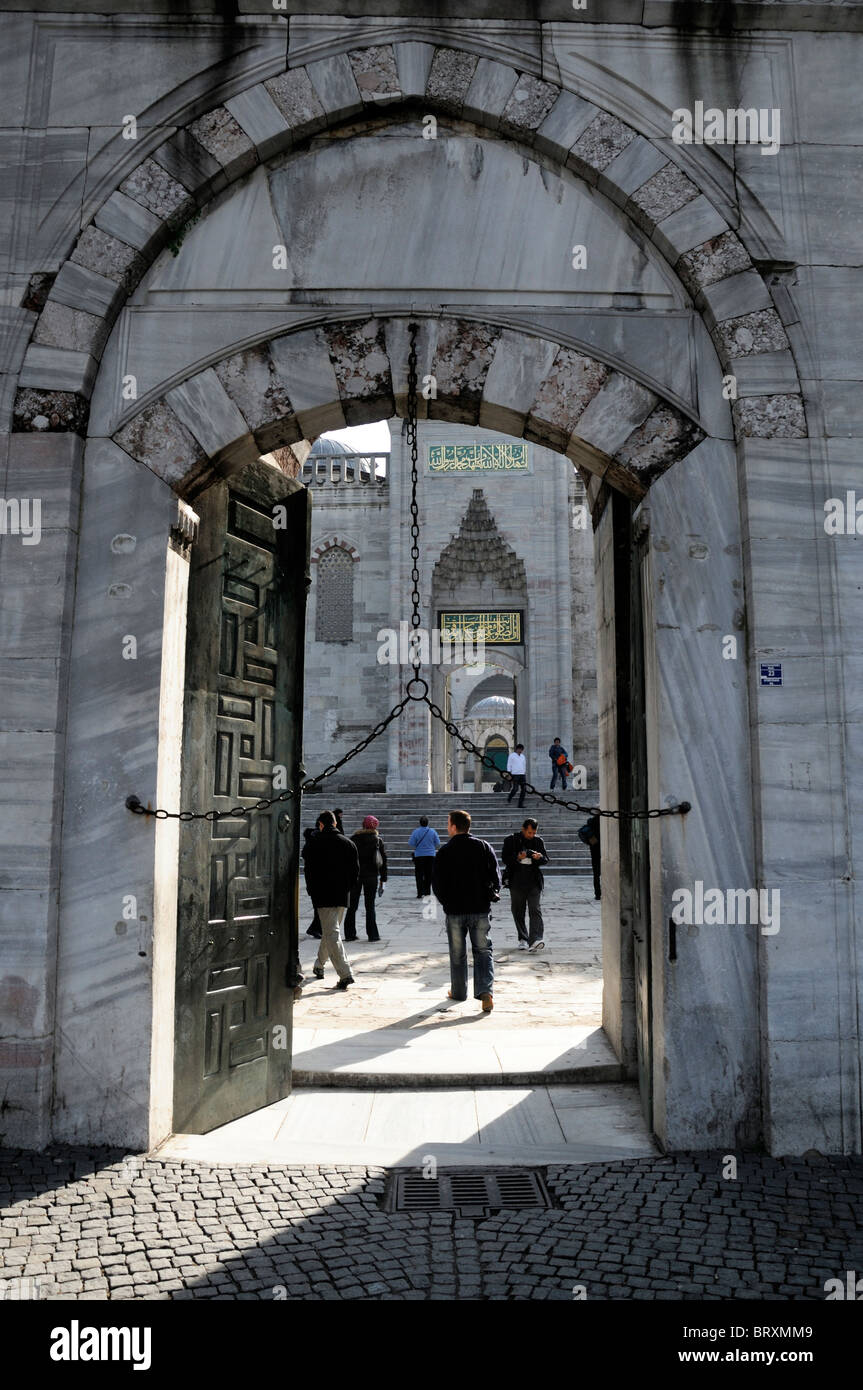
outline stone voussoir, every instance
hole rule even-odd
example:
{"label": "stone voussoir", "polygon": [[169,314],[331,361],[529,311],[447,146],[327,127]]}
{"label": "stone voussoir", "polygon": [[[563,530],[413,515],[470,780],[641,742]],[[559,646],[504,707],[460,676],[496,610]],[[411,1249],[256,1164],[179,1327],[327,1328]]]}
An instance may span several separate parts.
{"label": "stone voussoir", "polygon": [[525,431],[525,438],[553,439],[554,447],[565,448],[578,419],[601,388],[609,375],[609,367],[569,347],[562,347],[558,352],[531,408],[528,426]]}
{"label": "stone voussoir", "polygon": [[495,326],[472,321],[444,320],[438,326],[431,370],[436,379],[437,395],[429,400],[429,417],[460,423],[477,424],[486,379],[501,330]]}
{"label": "stone voussoir", "polygon": [[789,347],[789,342],[780,318],[775,309],[762,309],[718,323],[711,331],[712,338],[719,351],[723,364],[734,358],[745,357],[756,353],[780,351]]}
{"label": "stone voussoir", "polygon": [[165,222],[174,222],[181,219],[191,211],[194,203],[189,191],[152,158],[147,158],[133,170],[120,186],[119,191],[148,210]]}
{"label": "stone voussoir", "polygon": [[[215,364],[214,369],[224,389],[241,413],[260,444],[266,435],[266,428],[293,415],[293,410],[286,387],[279,377],[265,345],[255,345]],[[265,451],[271,445],[262,445]],[[277,431],[272,437],[280,437]]]}
{"label": "stone voussoir", "polygon": [[325,114],[305,67],[288,70],[264,82],[264,86],[283,117],[294,138],[301,138],[324,128],[326,124]]}
{"label": "stone voussoir", "polygon": [[145,464],[170,485],[180,484],[191,474],[204,468],[207,463],[207,456],[190,431],[185,427],[166,402],[157,401],[142,410],[113,436],[114,442],[134,459]]}
{"label": "stone voussoir", "polygon": [[399,99],[402,95],[394,48],[390,43],[350,51],[349,57],[355,81],[363,101],[373,103],[382,101]]}
{"label": "stone voussoir", "polygon": [[753,269],[749,255],[736,233],[729,230],[706,241],[680,257],[675,269],[688,291],[695,297],[700,291],[733,275]]}
{"label": "stone voussoir", "polygon": [[70,258],[72,262],[116,282],[126,293],[131,290],[143,272],[144,262],[136,249],[97,227],[92,223],[84,229]]}
{"label": "stone voussoir", "polygon": [[479,60],[477,55],[449,48],[437,47],[433,57],[426,89],[426,97],[435,101],[444,109],[459,115],[462,109]]}
{"label": "stone voussoir", "polygon": [[190,133],[205,150],[221,165],[229,179],[234,179],[251,170],[258,162],[257,152],[253,143],[236,120],[225,106],[218,106],[193,122],[188,128]]}
{"label": "stone voussoir", "polygon": [[560,94],[559,88],[529,74],[521,73],[511,93],[502,114],[500,124],[502,130],[518,136],[531,135],[535,133],[553,108]]}
{"label": "stone voussoir", "polygon": [[651,231],[659,223],[699,196],[700,189],[674,162],[670,161],[632,194],[626,206],[626,211],[645,230]]}
{"label": "stone voussoir", "polygon": [[608,112],[600,111],[572,147],[567,162],[568,166],[591,182],[595,182],[598,176],[637,136],[636,131]]}
{"label": "stone voussoir", "polygon": [[704,430],[668,403],[661,402],[642,425],[635,429],[616,454],[616,461],[633,470],[642,482],[650,484],[670,467],[690,453],[705,436]]}
{"label": "stone voussoir", "polygon": [[340,323],[324,329],[347,423],[351,424],[368,422],[382,415],[390,417],[395,411],[389,358],[387,352],[384,326],[378,319],[360,323]]}
{"label": "stone voussoir", "polygon": [[740,399],[734,402],[732,409],[737,435],[747,438],[803,438],[808,434],[802,396],[794,394],[778,394],[765,396],[753,396]]}

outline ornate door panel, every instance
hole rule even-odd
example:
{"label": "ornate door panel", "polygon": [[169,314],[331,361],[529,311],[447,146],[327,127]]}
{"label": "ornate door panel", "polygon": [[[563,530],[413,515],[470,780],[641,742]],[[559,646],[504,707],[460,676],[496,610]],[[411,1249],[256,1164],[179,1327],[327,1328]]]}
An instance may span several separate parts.
{"label": "ornate door panel", "polygon": [[[298,785],[301,750],[304,617],[309,549],[309,498],[306,489],[265,464],[254,464],[236,480],[217,484],[194,503],[200,515],[199,539],[193,552],[189,594],[182,801],[185,809],[228,812]],[[298,798],[269,809],[181,823],[177,966],[174,1131],[202,1133],[283,1097],[291,1087],[291,1004],[298,967],[297,891],[299,856]]]}

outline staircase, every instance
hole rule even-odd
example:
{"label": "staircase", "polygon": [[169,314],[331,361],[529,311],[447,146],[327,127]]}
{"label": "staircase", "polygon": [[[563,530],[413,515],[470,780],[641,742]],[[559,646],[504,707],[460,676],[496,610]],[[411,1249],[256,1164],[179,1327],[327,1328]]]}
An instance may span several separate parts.
{"label": "staircase", "polygon": [[[302,826],[312,825],[320,810],[342,808],[345,833],[350,835],[360,828],[364,817],[372,813],[380,821],[379,832],[385,844],[389,876],[413,875],[408,838],[423,814],[428,817],[430,826],[437,830],[442,842],[446,841],[448,811],[459,808],[467,810],[472,816],[471,833],[490,842],[499,858],[505,837],[520,827],[527,815],[538,820],[538,833],[543,839],[551,863],[542,869],[545,876],[591,877],[590,852],[577,837],[577,831],[588,815],[538,801],[528,793],[523,810],[519,811],[516,798],[507,806],[507,793],[443,793],[419,794],[355,793],[344,791],[335,793],[309,794],[303,798]],[[593,790],[577,790],[566,794],[584,805],[598,804],[598,793]]]}

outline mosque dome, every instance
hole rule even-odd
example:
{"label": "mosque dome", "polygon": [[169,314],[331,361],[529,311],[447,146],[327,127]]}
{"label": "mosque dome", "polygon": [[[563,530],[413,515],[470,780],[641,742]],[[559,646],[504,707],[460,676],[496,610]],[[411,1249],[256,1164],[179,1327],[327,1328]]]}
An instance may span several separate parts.
{"label": "mosque dome", "polygon": [[482,699],[468,711],[467,717],[474,718],[506,720],[514,718],[515,708],[515,700],[501,695],[491,695]]}
{"label": "mosque dome", "polygon": [[317,439],[310,452],[309,458],[320,458],[334,456],[357,455],[358,451],[347,442],[321,436]]}

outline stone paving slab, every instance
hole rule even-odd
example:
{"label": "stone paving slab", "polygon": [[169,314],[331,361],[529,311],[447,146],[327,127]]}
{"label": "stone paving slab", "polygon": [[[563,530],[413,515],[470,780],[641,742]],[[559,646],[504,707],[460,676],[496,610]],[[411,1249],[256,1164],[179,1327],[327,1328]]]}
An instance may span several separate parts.
{"label": "stone paving slab", "polygon": [[176,1134],[159,1147],[158,1156],[188,1158],[214,1163],[253,1162],[319,1163],[323,1161],[390,1166],[421,1165],[430,1154],[439,1164],[485,1166],[503,1163],[589,1162],[650,1155],[658,1151],[643,1122],[637,1086],[600,1084],[576,1087],[563,1086],[479,1089],[467,1087],[419,1091],[299,1090],[283,1101],[203,1135]]}
{"label": "stone paving slab", "polygon": [[383,1167],[338,1165],[216,1166],[96,1150],[62,1150],[41,1154],[0,1151],[0,1269],[7,1298],[39,1296],[52,1300],[393,1300],[571,1300],[579,1287],[589,1300],[824,1300],[826,1282],[863,1269],[863,1159],[775,1159],[741,1155],[734,1179],[725,1180],[726,1156],[721,1153],[646,1158],[575,1166],[549,1164],[544,1171],[556,1207],[550,1210],[504,1211],[473,1219],[450,1212],[390,1212],[380,1209],[387,1174]]}

